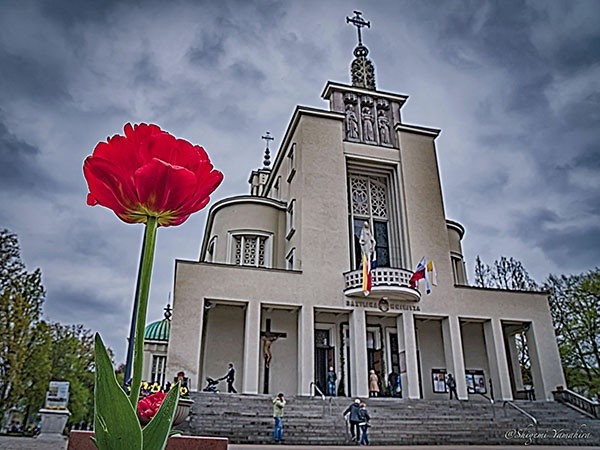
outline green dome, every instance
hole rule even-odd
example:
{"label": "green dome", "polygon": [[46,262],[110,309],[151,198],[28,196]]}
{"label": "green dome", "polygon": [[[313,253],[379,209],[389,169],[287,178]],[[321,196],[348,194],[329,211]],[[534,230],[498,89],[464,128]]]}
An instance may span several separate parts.
{"label": "green dome", "polygon": [[170,330],[170,320],[166,319],[162,319],[164,320],[153,322],[146,326],[144,336],[144,340],[163,341],[167,342],[169,340]]}

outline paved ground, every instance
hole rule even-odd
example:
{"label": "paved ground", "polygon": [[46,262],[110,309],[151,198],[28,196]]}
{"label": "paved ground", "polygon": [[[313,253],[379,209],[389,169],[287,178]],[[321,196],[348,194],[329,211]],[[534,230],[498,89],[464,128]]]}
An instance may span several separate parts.
{"label": "paved ground", "polygon": [[66,439],[62,440],[54,439],[50,440],[46,439],[39,439],[20,437],[4,436],[0,436],[0,449],[3,450],[65,450],[67,446],[67,442]]}
{"label": "paved ground", "polygon": [[[525,448],[529,450],[579,450],[583,449],[596,450],[600,450],[600,447],[542,446],[443,446],[388,446],[384,447],[374,446],[370,446],[370,450],[408,450],[412,449],[425,450],[462,450],[466,449],[471,450],[479,449],[502,450],[514,450],[520,448]],[[66,450],[67,441],[0,436],[0,450]],[[281,450],[304,450],[319,449],[342,450],[356,450],[356,446],[315,447],[303,446],[273,445],[265,445],[261,446],[253,445],[235,445],[233,444],[229,446],[229,450],[272,450],[276,449]]]}

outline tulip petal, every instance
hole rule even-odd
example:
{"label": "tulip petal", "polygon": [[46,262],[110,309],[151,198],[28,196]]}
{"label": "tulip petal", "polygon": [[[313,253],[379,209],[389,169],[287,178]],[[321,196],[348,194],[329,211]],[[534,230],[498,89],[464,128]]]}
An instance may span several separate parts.
{"label": "tulip petal", "polygon": [[128,180],[121,177],[114,171],[114,167],[111,162],[94,156],[89,156],[84,163],[84,174],[87,181],[90,193],[88,194],[87,203],[91,205],[99,204],[113,210],[121,219],[129,223],[133,223],[140,222],[140,220],[131,220],[128,214],[136,203],[136,195],[132,185]]}
{"label": "tulip petal", "polygon": [[223,180],[223,174],[217,170],[212,170],[211,172],[201,177],[197,177],[197,184],[195,189],[193,198],[186,207],[186,209],[181,211],[190,214],[197,212],[206,206],[210,199],[209,195],[216,190]]}
{"label": "tulip petal", "polygon": [[168,133],[154,136],[147,149],[148,155],[145,157],[149,160],[155,158],[164,161],[175,166],[183,167],[195,173],[197,167],[202,161],[197,151],[192,144],[187,141],[181,139],[177,139]]}
{"label": "tulip petal", "polygon": [[192,172],[182,167],[172,165],[155,158],[153,160],[136,171],[134,175],[135,185],[139,201],[150,214],[160,218],[163,215],[172,215],[188,201],[193,195],[196,184],[196,177]]}

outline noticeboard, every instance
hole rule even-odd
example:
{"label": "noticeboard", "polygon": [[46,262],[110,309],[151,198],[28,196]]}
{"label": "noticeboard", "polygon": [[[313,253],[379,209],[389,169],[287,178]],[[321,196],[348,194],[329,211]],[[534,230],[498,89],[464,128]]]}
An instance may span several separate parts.
{"label": "noticeboard", "polygon": [[51,381],[46,396],[45,408],[50,409],[66,409],[67,407],[69,396],[69,382],[63,381]]}

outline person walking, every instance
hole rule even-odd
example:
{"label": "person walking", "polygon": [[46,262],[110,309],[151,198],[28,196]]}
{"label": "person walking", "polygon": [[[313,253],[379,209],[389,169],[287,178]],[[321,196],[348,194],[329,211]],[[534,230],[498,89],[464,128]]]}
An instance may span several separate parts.
{"label": "person walking", "polygon": [[369,445],[368,434],[368,429],[370,426],[370,416],[366,408],[366,403],[360,403],[359,414],[359,421],[360,419],[359,425],[361,433],[360,444],[363,445]]}
{"label": "person walking", "polygon": [[361,401],[357,397],[351,405],[350,404],[343,413],[344,418],[349,414],[348,421],[349,419],[351,437],[352,441],[358,441],[360,434],[359,428],[360,418],[359,414],[360,406]]}
{"label": "person walking", "polygon": [[369,396],[372,397],[378,397],[379,395],[380,390],[379,385],[379,379],[375,371],[374,369],[370,370],[369,379]]}
{"label": "person walking", "polygon": [[446,383],[449,390],[449,395],[450,401],[453,397],[454,393],[454,397],[458,400],[458,398],[456,388],[456,381],[450,372],[447,376],[447,380]]}
{"label": "person walking", "polygon": [[327,395],[332,397],[337,395],[336,394],[336,384],[337,376],[333,366],[330,366],[327,375]]}
{"label": "person walking", "polygon": [[235,380],[235,371],[233,363],[229,363],[228,368],[228,370],[225,376],[222,377],[218,380],[226,380],[227,384],[227,392],[230,393],[237,393],[237,391],[234,387],[233,384]]}
{"label": "person walking", "polygon": [[277,397],[273,401],[273,408],[274,428],[273,437],[275,442],[279,443],[283,441],[283,422],[284,408],[286,403],[283,393],[278,393]]}

